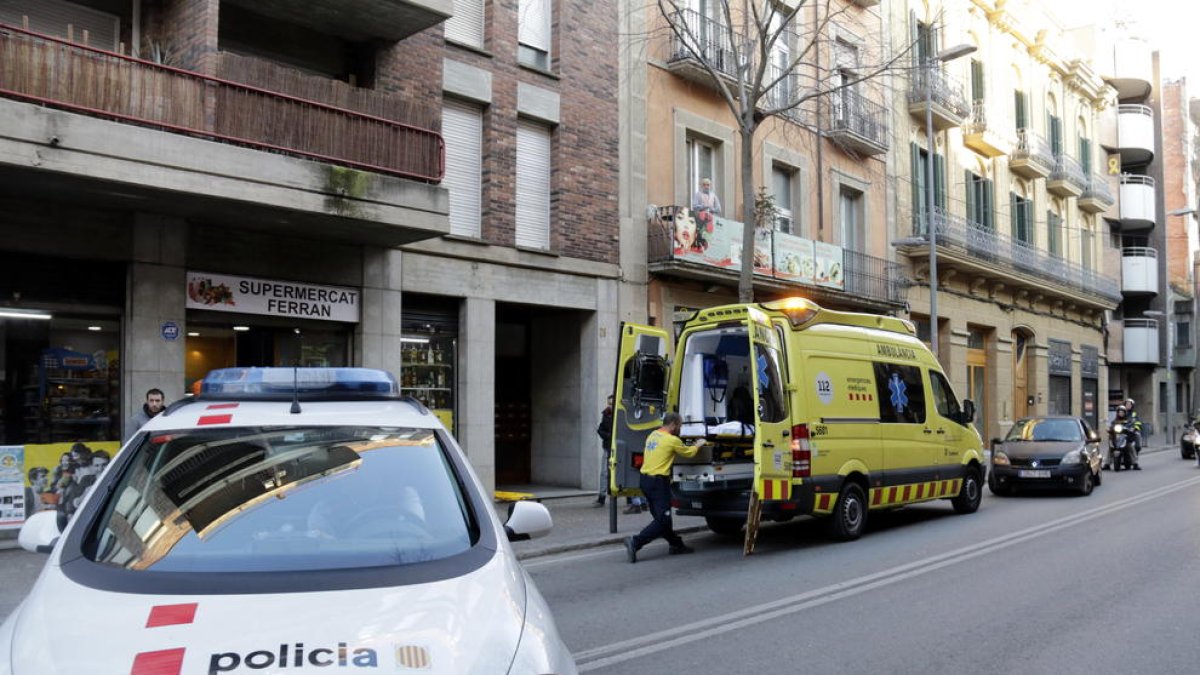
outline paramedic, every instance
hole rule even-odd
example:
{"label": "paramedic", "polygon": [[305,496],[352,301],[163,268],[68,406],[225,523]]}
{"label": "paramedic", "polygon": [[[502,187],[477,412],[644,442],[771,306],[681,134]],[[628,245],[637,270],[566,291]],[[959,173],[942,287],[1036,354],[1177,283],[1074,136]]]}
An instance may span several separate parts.
{"label": "paramedic", "polygon": [[669,554],[674,555],[692,553],[693,549],[686,545],[672,527],[670,486],[672,465],[676,456],[693,457],[705,443],[704,439],[698,440],[695,445],[686,446],[678,435],[682,425],[682,417],[677,413],[669,412],[664,415],[662,426],[650,434],[646,441],[644,459],[641,469],[640,487],[648,499],[652,521],[638,534],[624,539],[629,562],[637,562],[637,550],[659,537],[665,538],[669,545]]}

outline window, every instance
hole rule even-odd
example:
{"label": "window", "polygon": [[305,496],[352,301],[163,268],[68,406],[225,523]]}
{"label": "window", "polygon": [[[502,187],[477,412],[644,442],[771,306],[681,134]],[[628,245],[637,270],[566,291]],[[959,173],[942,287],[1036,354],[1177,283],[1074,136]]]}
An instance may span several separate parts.
{"label": "window", "polygon": [[518,60],[523,64],[546,70],[550,70],[551,30],[551,15],[550,0],[519,0],[519,49]]}
{"label": "window", "polygon": [[792,196],[795,171],[783,166],[774,165],[772,169],[772,182],[774,201],[776,212],[776,229],[781,232],[792,233],[794,221]]}
{"label": "window", "polygon": [[1064,257],[1062,233],[1062,217],[1053,211],[1047,211],[1047,217],[1049,254],[1060,258]]}
{"label": "window", "polygon": [[1176,332],[1175,338],[1176,342],[1176,346],[1184,348],[1191,347],[1192,342],[1190,321],[1177,321],[1175,322]]}
{"label": "window", "polygon": [[[910,147],[913,195],[912,196],[914,219],[919,225],[919,232],[924,232],[922,215],[927,209],[927,184],[928,177],[929,155],[927,151],[913,142]],[[938,209],[945,209],[946,204],[945,183],[945,161],[943,156],[934,154],[934,206]]]}
{"label": "window", "polygon": [[1079,137],[1079,157],[1082,169],[1086,177],[1091,181],[1092,163],[1092,156],[1091,143],[1090,139],[1083,137]]}
{"label": "window", "polygon": [[857,46],[840,39],[835,42],[835,59],[834,86],[838,88],[832,99],[833,107],[833,120],[843,126],[854,123],[850,116],[862,115],[862,106],[857,104],[855,100],[857,85],[851,85],[858,77],[856,73],[859,66],[859,58]]}
{"label": "window", "polygon": [[[793,96],[791,74],[792,54],[789,34],[785,31],[780,33],[771,50],[770,58],[771,70],[766,75],[766,82],[770,82],[782,75],[783,77],[773,88],[770,95],[769,104],[775,107],[782,107],[790,104]],[[776,13],[771,18],[771,32],[781,31],[784,15]]]}
{"label": "window", "polygon": [[1052,114],[1048,114],[1048,119],[1049,141],[1053,155],[1056,156],[1063,154],[1063,148],[1062,125],[1060,118]]}
{"label": "window", "polygon": [[712,179],[714,184],[714,189],[719,199],[721,195],[717,188],[720,184],[716,177],[716,168],[717,144],[704,139],[696,138],[688,138],[687,142],[688,164],[688,194],[690,195],[698,189],[703,178]]}
{"label": "window", "polygon": [[771,329],[754,325],[756,338],[752,342],[756,363],[760,363],[757,373],[759,416],[763,422],[779,422],[787,419],[787,398],[782,377],[781,356],[777,333]]}
{"label": "window", "polygon": [[1084,269],[1093,269],[1093,253],[1095,237],[1094,233],[1089,226],[1085,226],[1081,231],[1081,264]]}
{"label": "window", "polygon": [[1033,202],[1012,192],[1010,196],[1010,203],[1013,237],[1023,243],[1033,245],[1034,239]]}
{"label": "window", "polygon": [[983,62],[973,59],[971,62],[971,84],[972,100],[978,102],[982,102],[986,99],[985,90],[984,67]]}
{"label": "window", "polygon": [[518,123],[516,150],[516,183],[515,188],[516,210],[516,246],[539,249],[549,249],[551,177],[551,132],[547,127],[522,120]]}
{"label": "window", "polygon": [[965,171],[967,213],[967,217],[970,222],[987,229],[994,229],[994,187],[992,181],[981,178],[970,171]]}
{"label": "window", "polygon": [[938,52],[938,42],[939,36],[936,28],[926,23],[917,21],[915,24],[916,33],[915,38],[916,54],[919,64],[927,64],[933,60]]}
{"label": "window", "polygon": [[957,421],[961,411],[959,403],[950,385],[942,374],[933,370],[929,372],[936,409],[943,418]]}
{"label": "window", "polygon": [[484,0],[453,0],[453,14],[445,23],[445,38],[451,41],[478,48],[484,48]]}
{"label": "window", "polygon": [[1014,93],[1014,103],[1015,125],[1017,129],[1029,128],[1028,117],[1028,106],[1026,93],[1017,89]]}
{"label": "window", "polygon": [[842,185],[839,191],[839,242],[842,247],[847,250],[862,252],[865,248],[866,242],[862,214],[863,192]]}
{"label": "window", "polygon": [[880,421],[884,423],[895,423],[918,424],[924,423],[926,416],[922,371],[919,367],[877,362],[873,364],[880,410]]}
{"label": "window", "polygon": [[481,202],[482,111],[477,107],[447,99],[443,113],[443,134],[445,141],[446,169],[443,183],[449,190],[449,217],[451,234],[478,238],[480,234]]}

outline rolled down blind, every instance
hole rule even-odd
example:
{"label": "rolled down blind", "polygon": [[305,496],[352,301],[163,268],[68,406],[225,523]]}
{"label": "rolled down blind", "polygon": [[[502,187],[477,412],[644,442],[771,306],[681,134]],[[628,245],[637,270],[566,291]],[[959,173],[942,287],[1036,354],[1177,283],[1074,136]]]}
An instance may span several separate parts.
{"label": "rolled down blind", "polygon": [[68,26],[72,28],[74,42],[84,44],[84,32],[87,31],[87,44],[97,48],[115,51],[118,45],[119,20],[116,15],[62,0],[37,0],[22,2],[0,2],[0,23],[22,27],[23,17],[28,17],[30,30],[64,39],[68,37]]}
{"label": "rolled down blind", "polygon": [[520,0],[519,7],[519,43],[550,53],[551,33],[550,9],[548,0]]}
{"label": "rolled down blind", "polygon": [[516,227],[515,245],[521,247],[549,249],[550,211],[551,152],[550,129],[537,124],[523,121],[518,123],[516,151]]}
{"label": "rolled down blind", "polygon": [[449,210],[450,230],[452,234],[473,237],[480,237],[481,193],[482,111],[477,107],[447,99],[444,107],[442,130],[445,143],[446,167],[443,184],[449,191]]}
{"label": "rolled down blind", "polygon": [[445,38],[456,42],[482,48],[484,41],[484,0],[454,0],[453,5],[454,15],[445,22]]}

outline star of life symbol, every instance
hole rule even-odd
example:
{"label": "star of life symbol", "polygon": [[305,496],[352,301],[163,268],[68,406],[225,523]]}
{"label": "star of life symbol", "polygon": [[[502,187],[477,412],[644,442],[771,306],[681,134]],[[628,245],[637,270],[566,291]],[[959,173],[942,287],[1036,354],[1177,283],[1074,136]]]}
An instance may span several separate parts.
{"label": "star of life symbol", "polygon": [[768,374],[768,361],[765,355],[759,354],[756,359],[758,380],[760,391],[766,390],[770,383],[770,378]]}
{"label": "star of life symbol", "polygon": [[891,392],[890,400],[894,408],[898,411],[905,409],[908,404],[908,398],[906,394],[907,386],[897,373],[893,373],[890,378],[888,387]]}

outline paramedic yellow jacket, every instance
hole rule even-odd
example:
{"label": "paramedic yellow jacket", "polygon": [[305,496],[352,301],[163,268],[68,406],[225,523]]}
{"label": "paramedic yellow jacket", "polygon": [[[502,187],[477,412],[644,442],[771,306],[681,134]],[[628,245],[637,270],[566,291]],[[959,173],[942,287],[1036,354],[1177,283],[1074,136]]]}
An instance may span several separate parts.
{"label": "paramedic yellow jacket", "polygon": [[643,465],[640,472],[645,475],[658,476],[666,476],[670,474],[672,465],[676,455],[687,458],[695,456],[702,445],[692,446],[686,446],[680,438],[660,428],[651,433],[646,442]]}

